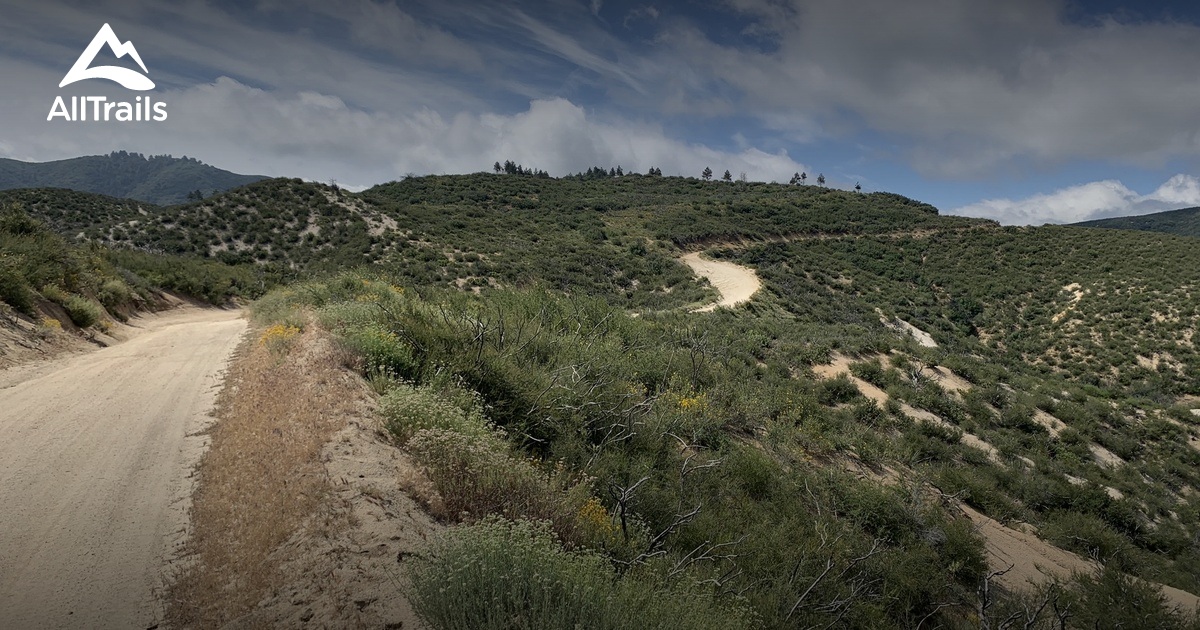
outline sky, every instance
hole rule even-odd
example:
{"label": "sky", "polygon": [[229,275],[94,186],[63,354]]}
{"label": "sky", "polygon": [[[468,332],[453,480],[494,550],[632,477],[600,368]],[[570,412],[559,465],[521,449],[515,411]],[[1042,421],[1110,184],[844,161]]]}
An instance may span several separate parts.
{"label": "sky", "polygon": [[[830,186],[895,192],[936,205],[944,213],[993,218],[1007,224],[1059,223],[1200,206],[1200,3],[1105,0],[563,0],[521,1],[405,0],[112,1],[0,0],[0,157],[41,162],[119,150],[192,157],[234,172],[333,181],[355,190],[411,175],[479,172],[507,159],[560,176],[600,166],[696,177],[705,167],[758,181],[787,182],[796,172],[825,176]],[[59,87],[59,83],[104,23],[136,48],[156,88],[138,93],[102,78]],[[55,98],[86,95],[131,102],[139,95],[167,104],[168,119],[156,122],[46,120]],[[92,65],[138,66],[104,48]]]}

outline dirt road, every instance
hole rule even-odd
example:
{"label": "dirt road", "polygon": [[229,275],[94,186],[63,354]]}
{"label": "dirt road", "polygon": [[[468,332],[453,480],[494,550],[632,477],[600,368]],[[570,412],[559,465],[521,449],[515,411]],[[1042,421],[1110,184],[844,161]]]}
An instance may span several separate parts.
{"label": "dirt road", "polygon": [[192,468],[204,448],[203,438],[193,435],[205,426],[226,363],[247,325],[238,312],[187,308],[134,321],[134,337],[116,346],[3,374],[0,380],[0,626],[15,628],[150,628],[161,620],[161,607],[155,599],[171,549],[184,537]]}
{"label": "dirt road", "polygon": [[698,275],[707,278],[722,296],[718,302],[696,309],[696,312],[709,312],[720,306],[731,307],[749,300],[761,288],[761,282],[753,269],[724,261],[719,261],[702,258],[699,251],[685,255],[680,259]]}

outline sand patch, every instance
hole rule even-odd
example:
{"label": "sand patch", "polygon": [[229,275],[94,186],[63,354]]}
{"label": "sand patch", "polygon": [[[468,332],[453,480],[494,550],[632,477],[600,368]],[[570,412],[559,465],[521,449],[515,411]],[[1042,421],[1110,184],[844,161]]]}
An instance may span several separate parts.
{"label": "sand patch", "polygon": [[1099,567],[1075,554],[1058,548],[1040,539],[1033,533],[1012,529],[966,505],[959,505],[962,512],[971,520],[980,536],[984,539],[989,568],[995,570],[1012,569],[995,579],[1004,587],[1016,591],[1030,591],[1032,586],[1044,582],[1050,577],[1067,578],[1073,573],[1090,573]]}
{"label": "sand patch", "polygon": [[1036,423],[1047,429],[1051,436],[1056,437],[1067,427],[1063,422],[1052,415],[1040,409],[1035,409],[1033,419]]}
{"label": "sand patch", "polygon": [[908,322],[899,318],[889,318],[884,315],[881,309],[875,309],[880,318],[880,322],[886,327],[902,335],[909,335],[921,346],[929,348],[939,347],[930,334],[920,329]]}
{"label": "sand patch", "polygon": [[944,389],[957,394],[965,392],[972,388],[972,384],[968,381],[944,366],[937,366],[922,368],[921,373],[935,382]]}
{"label": "sand patch", "polygon": [[1072,310],[1074,309],[1085,293],[1078,283],[1072,283],[1063,287],[1062,290],[1072,294],[1072,298],[1064,310],[1052,316],[1052,322],[1057,324]]}
{"label": "sand patch", "polygon": [[257,628],[262,627],[420,627],[402,595],[405,560],[436,526],[400,489],[411,469],[402,453],[375,438],[375,396],[363,380],[346,366],[348,359],[326,333],[311,325],[280,352],[254,342],[232,366],[212,434],[212,445],[199,469],[200,482],[193,501],[194,534],[186,547],[191,560],[169,591],[168,619],[173,627]]}
{"label": "sand patch", "polygon": [[1089,448],[1097,462],[1103,467],[1110,468],[1115,468],[1123,465],[1127,462],[1101,445],[1092,443]]}
{"label": "sand patch", "polygon": [[679,259],[689,266],[697,275],[708,279],[721,296],[717,302],[696,309],[692,312],[708,312],[720,307],[732,307],[747,301],[761,288],[761,282],[753,269],[725,261],[718,261],[702,258],[700,252],[693,252]]}
{"label": "sand patch", "polygon": [[[994,571],[1009,569],[1004,575],[997,576],[996,581],[1003,587],[1011,590],[1029,592],[1033,586],[1054,578],[1069,579],[1073,573],[1092,573],[1100,569],[1099,565],[1040,539],[1033,533],[1010,528],[968,506],[960,504],[959,508],[975,524],[976,530],[984,540],[989,568]],[[1155,583],[1150,583],[1162,591],[1169,604],[1186,613],[1200,612],[1200,597],[1177,588]]]}
{"label": "sand patch", "polygon": [[[883,406],[891,400],[889,395],[882,389],[853,375],[848,367],[857,361],[839,353],[835,353],[830,364],[812,366],[813,373],[820,379],[832,379],[844,373],[864,396]],[[897,401],[903,414],[915,420],[922,421],[946,428],[956,428],[951,423],[928,411],[916,408],[906,403]],[[960,440],[962,444],[981,450],[994,462],[1000,462],[1000,454],[993,446],[977,436],[964,432]],[[883,358],[882,354],[877,358]]]}

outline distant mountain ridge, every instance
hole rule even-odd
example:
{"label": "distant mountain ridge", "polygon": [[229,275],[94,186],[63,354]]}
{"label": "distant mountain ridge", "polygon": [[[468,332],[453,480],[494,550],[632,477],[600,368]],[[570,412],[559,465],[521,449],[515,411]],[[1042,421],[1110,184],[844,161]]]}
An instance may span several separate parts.
{"label": "distant mountain ridge", "polygon": [[1076,226],[1158,232],[1200,238],[1200,207],[1189,208],[1136,216],[1119,217],[1089,221],[1072,224]]}
{"label": "distant mountain ridge", "polygon": [[206,196],[266,179],[266,176],[237,174],[214,167],[188,157],[177,158],[167,155],[146,156],[120,151],[105,155],[89,156],[39,163],[0,158],[0,190],[23,188],[63,188],[143,201],[160,205],[168,205],[186,202],[197,190]]}

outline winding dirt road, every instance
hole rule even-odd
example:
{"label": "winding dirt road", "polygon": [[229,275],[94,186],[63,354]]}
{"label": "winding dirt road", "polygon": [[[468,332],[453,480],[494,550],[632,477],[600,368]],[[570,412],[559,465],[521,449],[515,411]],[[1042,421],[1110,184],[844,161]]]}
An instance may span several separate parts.
{"label": "winding dirt road", "polygon": [[159,624],[162,606],[156,599],[173,548],[185,536],[191,472],[206,443],[196,433],[206,425],[227,362],[247,327],[239,312],[186,308],[134,321],[133,338],[116,346],[43,364],[0,373],[0,626],[11,628],[150,628]]}
{"label": "winding dirt road", "polygon": [[694,252],[683,256],[680,260],[690,267],[697,275],[707,278],[721,296],[717,302],[698,308],[693,312],[710,312],[720,306],[731,307],[749,300],[761,287],[761,282],[753,269],[725,261],[713,260],[702,258],[700,252]]}

